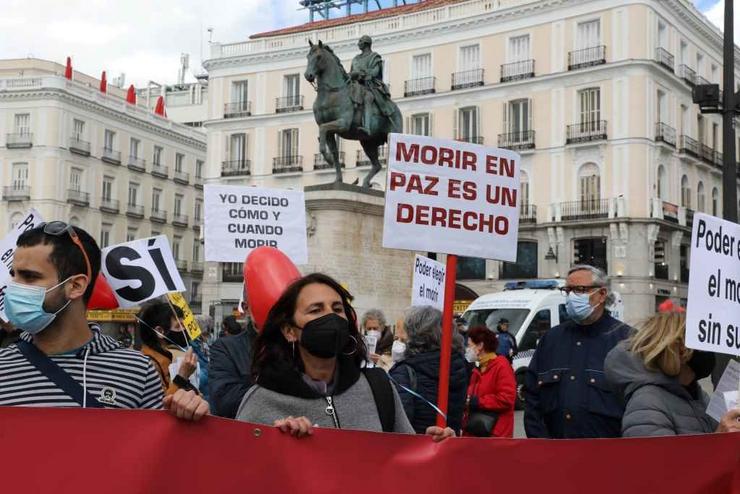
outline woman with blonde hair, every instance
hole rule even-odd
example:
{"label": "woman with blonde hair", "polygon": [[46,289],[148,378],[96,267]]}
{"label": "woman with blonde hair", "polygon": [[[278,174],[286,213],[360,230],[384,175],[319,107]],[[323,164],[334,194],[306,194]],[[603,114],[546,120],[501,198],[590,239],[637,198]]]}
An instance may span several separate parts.
{"label": "woman with blonde hair", "polygon": [[623,437],[658,436],[740,431],[740,410],[736,409],[728,412],[719,424],[705,413],[709,399],[697,381],[710,375],[714,366],[714,355],[710,352],[688,349],[684,340],[686,321],[685,314],[675,312],[657,313],[643,324],[632,337],[618,345],[607,355],[604,366],[607,378],[624,396],[626,407],[622,422]]}

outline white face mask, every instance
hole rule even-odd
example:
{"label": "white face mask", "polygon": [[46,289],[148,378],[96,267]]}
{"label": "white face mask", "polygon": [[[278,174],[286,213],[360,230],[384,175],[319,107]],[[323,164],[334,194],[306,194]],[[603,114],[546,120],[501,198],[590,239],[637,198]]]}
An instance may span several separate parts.
{"label": "white face mask", "polygon": [[406,344],[399,340],[393,341],[392,350],[392,361],[397,362],[403,360],[405,354],[406,348]]}
{"label": "white face mask", "polygon": [[473,363],[477,362],[479,359],[475,348],[470,346],[469,345],[466,349],[465,354],[465,358],[468,362]]}
{"label": "white face mask", "polygon": [[365,332],[368,337],[373,337],[378,341],[380,340],[381,332],[377,330],[369,330]]}

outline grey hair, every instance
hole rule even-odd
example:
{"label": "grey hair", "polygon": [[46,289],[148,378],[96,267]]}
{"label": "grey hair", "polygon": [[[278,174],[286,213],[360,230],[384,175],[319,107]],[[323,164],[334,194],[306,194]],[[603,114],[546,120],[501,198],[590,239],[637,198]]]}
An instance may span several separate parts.
{"label": "grey hair", "polygon": [[386,318],[384,313],[379,309],[368,309],[363,315],[361,319],[361,327],[364,328],[368,320],[373,319],[378,321],[381,329],[381,332],[386,326]]}
{"label": "grey hair", "polygon": [[589,265],[584,264],[580,264],[572,267],[568,272],[568,276],[575,272],[582,271],[589,271],[592,275],[592,285],[607,288],[608,292],[608,286],[609,280],[607,274],[602,270],[596,267]]}
{"label": "grey hair", "polygon": [[213,326],[213,319],[210,315],[206,314],[198,314],[200,315],[195,315],[195,319],[202,331],[207,332],[212,330]]}
{"label": "grey hair", "polygon": [[[405,356],[409,356],[434,351],[439,351],[441,346],[442,326],[442,312],[431,306],[417,306],[409,308],[406,312],[404,320],[404,327],[408,338]],[[455,332],[452,346],[455,351],[462,352],[462,338]]]}

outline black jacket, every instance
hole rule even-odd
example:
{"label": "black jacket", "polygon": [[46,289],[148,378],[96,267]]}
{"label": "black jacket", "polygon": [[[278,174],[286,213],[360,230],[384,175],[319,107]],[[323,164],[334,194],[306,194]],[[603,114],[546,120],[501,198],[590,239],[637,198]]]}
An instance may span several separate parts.
{"label": "black jacket", "polygon": [[209,396],[213,415],[229,418],[235,418],[237,410],[245,393],[253,384],[251,376],[252,352],[255,333],[248,329],[238,335],[220,337],[210,348],[210,359],[208,372],[209,380]]}
{"label": "black jacket", "polygon": [[[390,375],[396,383],[412,390],[436,405],[437,401],[440,351],[433,351],[410,356],[393,366],[390,371]],[[453,350],[451,362],[448,407],[448,420],[447,425],[459,433],[462,425],[462,420],[467,389],[469,381],[469,375],[465,360],[462,354]],[[399,394],[407,416],[417,434],[423,434],[428,426],[435,425],[437,413],[433,408],[398,385],[397,390]]]}

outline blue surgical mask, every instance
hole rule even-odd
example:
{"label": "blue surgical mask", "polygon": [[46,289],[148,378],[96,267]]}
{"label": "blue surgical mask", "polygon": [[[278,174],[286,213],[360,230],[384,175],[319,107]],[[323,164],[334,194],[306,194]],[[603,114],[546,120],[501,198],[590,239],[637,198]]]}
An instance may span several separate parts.
{"label": "blue surgical mask", "polygon": [[590,317],[594,310],[594,309],[589,300],[591,293],[577,294],[574,291],[567,295],[566,306],[566,312],[576,323],[580,323]]}
{"label": "blue surgical mask", "polygon": [[71,300],[58,310],[52,313],[46,312],[43,307],[45,297],[47,293],[66,283],[71,278],[68,278],[58,284],[48,289],[43,287],[23,284],[11,281],[8,285],[5,295],[5,310],[8,320],[16,327],[34,335],[39,333],[51,324],[57,316],[61,312],[68,306]]}

